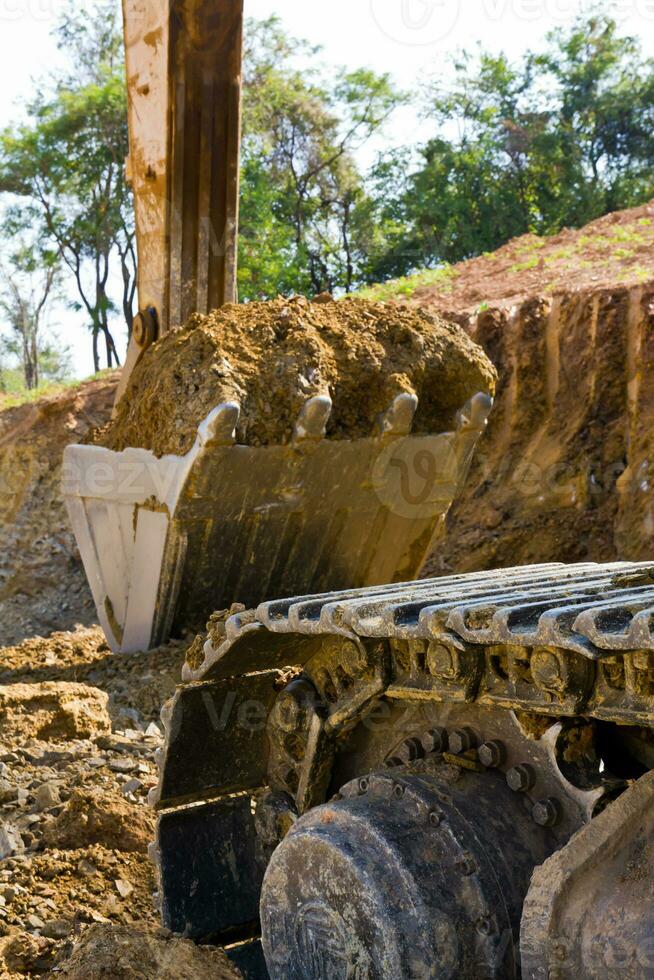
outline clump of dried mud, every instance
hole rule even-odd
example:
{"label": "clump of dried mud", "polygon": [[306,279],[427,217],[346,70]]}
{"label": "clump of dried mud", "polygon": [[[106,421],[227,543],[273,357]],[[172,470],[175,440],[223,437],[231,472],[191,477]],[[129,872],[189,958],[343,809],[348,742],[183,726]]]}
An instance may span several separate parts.
{"label": "clump of dried mud", "polygon": [[334,403],[326,434],[333,439],[362,437],[372,433],[377,418],[400,392],[416,394],[419,400],[414,432],[442,431],[451,428],[455,412],[477,391],[493,392],[496,372],[484,354],[459,327],[427,312],[355,299],[311,303],[302,297],[225,307],[206,316],[195,315],[180,329],[168,334],[147,351],[133,373],[115,419],[93,438],[96,443],[118,451],[130,446],[150,449],[157,455],[186,453],[193,445],[199,424],[220,402],[236,401],[242,409],[236,439],[251,446],[288,443],[302,406],[312,396],[329,393]]}
{"label": "clump of dried mud", "polygon": [[196,980],[235,980],[242,975],[235,969],[221,950],[211,947],[197,947],[190,940],[174,936],[161,929],[155,931],[125,926],[113,927],[93,925],[67,959],[58,965],[57,975],[74,980],[89,980],[90,976],[112,980],[179,980],[192,977]]}

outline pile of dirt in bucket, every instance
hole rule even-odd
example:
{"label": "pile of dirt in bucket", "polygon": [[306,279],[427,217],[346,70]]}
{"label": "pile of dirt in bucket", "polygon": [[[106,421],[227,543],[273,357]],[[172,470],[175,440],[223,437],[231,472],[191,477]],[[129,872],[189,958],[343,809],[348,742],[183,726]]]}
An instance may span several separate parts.
{"label": "pile of dirt in bucket", "polygon": [[354,299],[337,302],[325,295],[311,302],[302,297],[224,307],[205,316],[194,315],[185,326],[168,334],[146,352],[132,374],[115,419],[94,436],[95,443],[119,451],[130,446],[150,449],[157,455],[186,453],[193,445],[199,423],[221,402],[236,401],[241,409],[236,441],[253,446],[287,443],[292,437],[295,423],[304,403],[313,396],[328,394],[334,403],[326,434],[334,439],[363,437],[372,434],[376,420],[398,394],[406,392],[419,396],[415,432],[439,432],[452,427],[455,412],[477,391],[493,392],[496,372],[483,352],[460,328],[426,311]]}

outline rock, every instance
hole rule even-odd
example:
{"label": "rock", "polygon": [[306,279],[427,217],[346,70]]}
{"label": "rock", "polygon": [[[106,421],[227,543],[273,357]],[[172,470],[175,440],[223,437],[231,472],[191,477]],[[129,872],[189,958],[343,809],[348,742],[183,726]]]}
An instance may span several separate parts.
{"label": "rock", "polygon": [[60,790],[59,785],[52,782],[48,782],[41,785],[37,790],[35,794],[35,800],[38,810],[46,810],[61,803]]}
{"label": "rock", "polygon": [[81,859],[77,864],[77,872],[83,876],[92,876],[98,873],[97,867],[90,861],[86,859]]}
{"label": "rock", "polygon": [[117,891],[122,898],[127,898],[134,890],[134,889],[130,882],[123,879],[117,879],[114,883]]}
{"label": "rock", "polygon": [[14,855],[21,854],[25,851],[25,846],[21,835],[18,829],[11,823],[5,822],[0,825],[0,860],[3,860]]}
{"label": "rock", "polygon": [[5,778],[0,778],[0,805],[8,802],[12,802],[18,798],[18,789]]}
{"label": "rock", "polygon": [[123,851],[146,852],[149,844],[155,837],[155,817],[152,812],[128,802],[120,795],[114,792],[75,789],[61,812],[45,829],[43,839],[44,846],[62,849],[78,848],[98,843],[113,849]]}
{"label": "rock", "polygon": [[42,931],[42,935],[49,938],[57,940],[63,939],[70,935],[74,928],[74,924],[71,920],[64,918],[57,918],[45,922]]}
{"label": "rock", "polygon": [[36,914],[32,913],[26,917],[26,922],[32,929],[39,930],[44,927],[44,921]]}
{"label": "rock", "polygon": [[118,759],[112,760],[109,763],[109,768],[113,771],[121,773],[128,773],[132,771],[136,768],[137,764],[133,759],[125,758]]}
{"label": "rock", "polygon": [[3,959],[9,974],[30,975],[39,975],[48,971],[53,967],[56,954],[56,945],[53,940],[42,936],[36,936],[25,933],[8,937],[0,948],[0,964]]}
{"label": "rock", "polygon": [[107,924],[91,925],[69,954],[65,954],[57,963],[57,976],[75,980],[150,980],[178,980],[191,977],[195,980],[236,980],[243,975],[232,965],[223,951],[209,946],[198,947],[189,940],[163,934],[158,930],[147,931],[134,926]]}
{"label": "rock", "polygon": [[151,722],[147,727],[144,734],[148,737],[161,738],[162,736],[161,730],[155,722]]}
{"label": "rock", "polygon": [[116,728],[124,728],[133,729],[142,727],[142,719],[139,713],[136,709],[121,706],[118,712],[114,712],[114,724]]}
{"label": "rock", "polygon": [[0,687],[0,729],[4,741],[14,740],[18,742],[29,737],[45,740],[89,738],[111,731],[111,723],[107,708],[108,696],[104,691],[81,684],[66,682],[44,682],[33,684],[16,684]]}
{"label": "rock", "polygon": [[122,794],[126,796],[131,795],[139,791],[144,786],[143,782],[139,779],[134,778],[127,781],[123,786],[121,790]]}

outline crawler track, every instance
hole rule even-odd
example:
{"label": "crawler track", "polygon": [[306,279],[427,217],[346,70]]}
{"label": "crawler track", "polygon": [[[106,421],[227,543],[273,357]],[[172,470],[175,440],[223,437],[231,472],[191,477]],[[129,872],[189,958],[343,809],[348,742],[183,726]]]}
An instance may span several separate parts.
{"label": "crawler track", "polygon": [[[154,856],[159,866],[164,921],[173,929],[234,944],[234,955],[251,976],[266,976],[258,941],[260,888],[270,856],[295,820],[335,795],[350,780],[395,767],[398,779],[436,773],[435,765],[451,766],[467,780],[491,779],[527,764],[534,777],[521,798],[527,817],[539,824],[544,801],[553,800],[552,836],[559,847],[627,784],[611,772],[589,772],[590,744],[601,726],[616,722],[638,742],[638,758],[650,750],[637,739],[654,724],[654,564],[586,564],[525,567],[270,602],[235,616],[213,631],[200,656],[193,654],[184,669],[184,683],[162,713],[168,739],[160,760],[161,779],[151,801],[161,812]],[[479,748],[490,744],[502,747],[495,762]]]}

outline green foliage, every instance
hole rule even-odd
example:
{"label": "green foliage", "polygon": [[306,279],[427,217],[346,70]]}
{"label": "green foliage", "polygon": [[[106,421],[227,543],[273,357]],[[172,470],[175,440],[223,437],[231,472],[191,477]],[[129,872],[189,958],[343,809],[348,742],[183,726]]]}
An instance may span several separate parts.
{"label": "green foliage", "polygon": [[[60,379],[44,379],[37,388],[29,389],[25,387],[22,373],[19,368],[0,370],[0,411],[18,406],[22,404],[34,402],[44,397],[54,396],[65,390],[77,387],[91,379],[74,379],[68,374]],[[91,377],[99,378],[108,372],[101,371]]]}
{"label": "green foliage", "polygon": [[[527,53],[518,64],[512,66],[504,55],[458,55],[447,75],[428,86],[425,114],[439,130],[420,150],[420,165],[406,176],[393,200],[392,182],[387,183],[384,206],[402,217],[408,268],[458,261],[496,248],[511,238],[529,232],[551,234],[566,226],[578,226],[612,210],[639,204],[654,195],[654,61],[644,58],[637,39],[619,35],[615,22],[606,16],[594,16],[549,36],[547,50],[539,54]],[[378,278],[385,278],[389,268],[382,262],[378,267]]]}
{"label": "green foliage", "polygon": [[100,0],[94,17],[70,3],[57,31],[58,45],[68,53],[75,70],[58,75],[52,91],[39,95],[28,107],[28,122],[0,133],[0,191],[13,195],[12,217],[16,224],[35,229],[57,252],[73,278],[79,298],[74,307],[85,311],[93,339],[94,361],[97,369],[100,361],[99,342],[103,337],[108,367],[119,362],[110,326],[110,315],[115,307],[107,291],[113,265],[120,265],[124,285],[123,308],[128,331],[131,327],[131,305],[135,284],[132,205],[124,174],[124,162],[128,149],[124,69],[121,58],[122,43],[115,4],[110,0]]}
{"label": "green foliage", "polygon": [[335,80],[315,65],[317,49],[284,34],[276,17],[263,22],[249,22],[245,34],[243,143],[242,147],[239,296],[244,300],[263,298],[281,293],[350,289],[365,279],[369,250],[376,234],[375,207],[356,162],[355,152],[380,129],[402,97],[394,91],[388,77],[364,69],[342,74]]}
{"label": "green foliage", "polygon": [[441,293],[447,294],[451,290],[456,274],[455,270],[447,265],[437,269],[422,270],[411,275],[391,280],[359,290],[357,295],[372,301],[385,301],[400,298],[411,298],[418,289],[433,287],[437,287]]}

